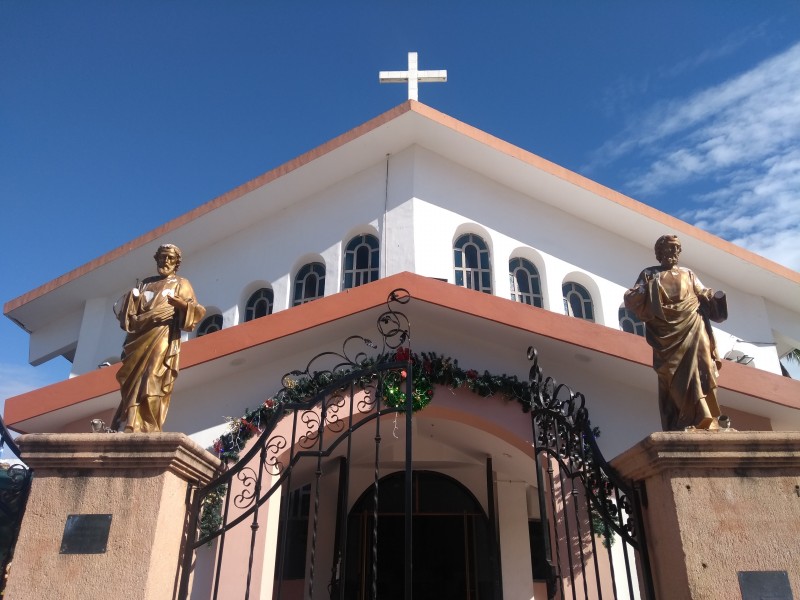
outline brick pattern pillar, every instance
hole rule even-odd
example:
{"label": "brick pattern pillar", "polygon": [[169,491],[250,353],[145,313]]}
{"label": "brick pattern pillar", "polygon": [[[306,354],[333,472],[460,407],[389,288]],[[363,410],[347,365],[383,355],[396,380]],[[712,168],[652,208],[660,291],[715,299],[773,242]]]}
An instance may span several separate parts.
{"label": "brick pattern pillar", "polygon": [[[17,441],[22,453],[22,460],[34,470],[31,490],[12,564],[4,600],[77,600],[172,599],[177,589],[180,557],[186,521],[190,485],[203,485],[212,479],[220,468],[220,461],[182,433],[157,434],[32,434],[21,436]],[[88,515],[112,514],[106,552],[94,554],[60,553],[67,515]]]}
{"label": "brick pattern pillar", "polygon": [[656,432],[612,461],[612,465],[624,478],[644,482],[646,491],[645,527],[657,599],[680,600],[741,600],[739,572],[786,572],[794,598],[800,599],[800,432]]}

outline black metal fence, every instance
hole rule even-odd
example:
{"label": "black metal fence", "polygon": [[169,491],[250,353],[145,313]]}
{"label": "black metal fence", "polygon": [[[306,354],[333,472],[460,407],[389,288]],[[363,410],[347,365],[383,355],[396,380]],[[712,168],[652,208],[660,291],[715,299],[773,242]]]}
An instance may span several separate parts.
{"label": "black metal fence", "polygon": [[[263,568],[264,515],[277,503],[265,504],[282,493],[272,597],[280,600],[287,578],[295,568],[287,563],[296,552],[290,546],[294,535],[291,524],[305,502],[306,520],[300,538],[308,531],[309,548],[301,552],[301,571],[306,589],[302,597],[313,598],[319,586],[326,586],[330,598],[348,598],[344,583],[348,544],[347,491],[354,440],[368,438],[373,447],[374,529],[372,536],[371,598],[377,598],[377,501],[381,471],[381,449],[383,416],[405,414],[405,565],[405,598],[411,599],[411,499],[411,461],[412,367],[409,357],[410,326],[405,315],[396,309],[410,299],[406,290],[394,290],[377,322],[381,346],[362,336],[349,336],[340,352],[324,352],[314,357],[302,371],[292,371],[283,377],[281,390],[250,416],[245,427],[258,436],[256,442],[245,446],[238,441],[248,436],[236,436],[217,449],[223,457],[238,459],[234,466],[194,494],[190,513],[188,543],[181,574],[179,598],[187,598],[192,577],[192,597],[235,599],[256,597],[265,579],[274,575]],[[336,511],[322,511],[320,505],[323,471],[331,464],[339,464],[339,495]],[[322,572],[318,559],[317,539],[321,528],[336,531],[330,573]],[[307,490],[305,498],[294,491]],[[206,566],[202,568],[204,547]]]}
{"label": "black metal fence", "polygon": [[[272,598],[411,599],[413,594],[413,480],[411,416],[415,401],[408,318],[397,308],[410,300],[406,290],[394,290],[377,322],[381,345],[361,336],[350,336],[339,352],[322,352],[303,369],[285,374],[279,393],[232,426],[231,433],[215,450],[235,464],[212,482],[194,492],[189,513],[187,541],[179,585],[179,599],[198,598],[250,599],[272,589]],[[531,365],[528,386],[520,382],[526,398],[522,409],[530,413],[541,521],[544,532],[544,570],[549,598],[654,599],[637,491],[620,479],[603,458],[597,446],[583,395],[544,377],[535,350],[527,350]],[[369,456],[371,499],[356,503],[367,507],[356,518],[348,514],[354,457],[358,457],[363,474],[365,456]],[[401,416],[405,419],[404,458],[387,466],[380,453],[386,428]],[[402,496],[390,518],[379,518],[379,500],[387,485],[398,485],[402,478]],[[379,548],[385,548],[387,533],[391,538],[390,578],[379,576]],[[500,599],[499,567],[494,587],[474,597]],[[477,532],[473,538],[493,547],[497,536]],[[487,489],[491,488],[491,466],[487,466]],[[265,552],[272,552],[274,563],[265,559]]]}
{"label": "black metal fence", "polygon": [[0,570],[0,596],[2,596],[11,562],[13,558],[14,550],[30,487],[32,473],[30,469],[19,461],[20,452],[0,415],[0,449],[2,453],[3,459],[0,463]]}
{"label": "black metal fence", "polygon": [[529,375],[531,395],[530,412],[535,451],[540,511],[547,530],[545,536],[549,597],[594,599],[615,598],[655,600],[640,507],[640,491],[618,476],[603,457],[596,443],[597,430],[591,426],[584,396],[543,375],[535,348],[528,348],[528,358],[533,361]]}

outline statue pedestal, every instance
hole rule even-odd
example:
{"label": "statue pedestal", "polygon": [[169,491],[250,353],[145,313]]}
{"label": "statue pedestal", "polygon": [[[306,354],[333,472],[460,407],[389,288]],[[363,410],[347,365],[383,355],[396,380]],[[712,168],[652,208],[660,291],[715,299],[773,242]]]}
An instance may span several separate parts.
{"label": "statue pedestal", "polygon": [[612,461],[612,465],[626,479],[644,482],[646,490],[645,529],[657,598],[706,600],[753,598],[788,598],[785,594],[790,588],[794,598],[800,599],[800,438],[799,432],[699,432],[656,432]]}
{"label": "statue pedestal", "polygon": [[44,600],[173,599],[179,579],[179,566],[189,498],[189,487],[207,483],[219,471],[219,461],[182,433],[157,434],[28,434],[17,439],[23,461],[34,470],[31,490],[9,574],[5,600]]}

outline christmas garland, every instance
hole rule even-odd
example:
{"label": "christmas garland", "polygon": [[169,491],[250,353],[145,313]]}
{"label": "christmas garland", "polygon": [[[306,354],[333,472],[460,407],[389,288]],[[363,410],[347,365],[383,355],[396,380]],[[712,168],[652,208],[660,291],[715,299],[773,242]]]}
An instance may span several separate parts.
{"label": "christmas garland", "polygon": [[[520,403],[524,412],[531,411],[530,384],[513,376],[492,374],[485,370],[482,374],[473,369],[463,370],[457,360],[430,352],[414,353],[406,348],[400,348],[395,353],[366,359],[360,363],[359,368],[366,369],[377,364],[391,361],[412,362],[412,402],[414,411],[421,410],[433,400],[435,384],[453,389],[465,388],[482,397],[500,396]],[[248,409],[242,417],[235,419],[227,417],[230,429],[213,443],[213,451],[225,462],[236,461],[249,440],[262,433],[262,423],[268,423],[283,404],[300,401],[312,397],[325,388],[351,374],[353,370],[319,373],[289,381],[279,395],[268,399],[255,409]],[[204,499],[200,523],[201,538],[214,532],[221,526],[221,504],[228,487],[223,485]],[[405,369],[385,373],[382,389],[386,405],[398,408],[405,404],[405,387],[408,374]],[[608,548],[613,543],[613,532],[593,506],[591,516],[596,534]],[[355,382],[363,389],[377,378],[377,373],[372,373]],[[595,426],[592,433],[598,438],[601,432]]]}
{"label": "christmas garland", "polygon": [[[361,362],[359,368],[364,369],[377,364],[390,361],[412,361],[413,410],[418,411],[428,405],[434,397],[434,385],[441,385],[452,389],[465,388],[482,397],[499,396],[519,402],[525,411],[530,410],[530,388],[528,383],[520,380],[515,376],[495,375],[485,371],[481,374],[473,369],[465,370],[459,367],[458,360],[438,355],[433,352],[413,353],[407,348],[400,348],[395,353],[366,359]],[[274,414],[284,404],[312,397],[319,391],[352,373],[352,369],[333,372],[319,373],[292,381],[282,390],[280,395],[266,400],[258,408],[246,410],[243,416],[235,419],[226,417],[230,424],[228,431],[214,442],[213,451],[225,462],[238,460],[239,454],[248,441],[262,432],[262,424],[267,423]],[[405,387],[408,374],[405,369],[386,373],[383,383],[383,395],[388,406],[401,407],[405,401]],[[362,389],[368,386],[378,375],[374,373],[356,382]]]}

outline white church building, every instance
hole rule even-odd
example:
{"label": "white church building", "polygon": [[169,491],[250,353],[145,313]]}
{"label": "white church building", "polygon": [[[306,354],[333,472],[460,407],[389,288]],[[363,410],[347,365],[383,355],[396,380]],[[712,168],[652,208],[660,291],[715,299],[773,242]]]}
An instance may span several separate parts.
{"label": "white church building", "polygon": [[[116,374],[124,335],[113,313],[114,302],[138,281],[155,273],[153,254],[160,243],[175,243],[184,253],[179,274],[189,279],[207,314],[197,331],[187,335],[181,350],[181,367],[164,430],[185,433],[207,448],[248,410],[257,407],[281,388],[282,376],[327,350],[339,351],[348,335],[376,338],[376,321],[393,289],[406,289],[412,300],[401,307],[410,322],[410,350],[455,359],[463,370],[528,379],[527,347],[534,346],[545,374],[583,393],[604,456],[609,460],[660,428],[656,378],[641,324],[623,309],[622,297],[644,267],[654,264],[653,244],[661,234],[678,234],[683,245],[681,264],[692,269],[707,287],[727,292],[729,318],[713,328],[720,356],[727,358],[720,373],[718,399],[737,430],[800,431],[800,382],[782,374],[780,358],[800,345],[800,274],[792,271],[411,99],[379,116],[5,305],[4,314],[30,333],[29,362],[36,365],[62,355],[72,362],[70,379],[6,400],[4,420],[20,432],[89,432],[91,419],[109,421],[120,400]],[[433,496],[457,495],[452,510],[443,505],[431,511],[427,554],[415,560],[415,577],[434,590],[443,572],[465,580],[452,597],[486,598],[492,586],[502,585],[502,598],[546,598],[545,584],[537,577],[531,540],[539,514],[530,425],[517,403],[438,385],[429,405],[413,415],[413,468]],[[278,511],[266,506],[250,597],[272,598],[276,561],[284,569],[283,598],[302,597],[308,576],[307,557],[293,567],[273,551],[280,528]],[[351,457],[347,511],[352,519],[370,493],[373,471],[372,445],[356,440]],[[322,525],[314,537],[318,573],[325,573],[326,584],[314,588],[314,598],[328,597],[327,582],[357,575],[367,556],[355,550],[348,575],[334,575],[333,524]],[[386,418],[382,424],[381,475],[389,480],[403,462],[405,423]],[[493,516],[499,547],[499,583],[483,568],[480,546],[490,545],[464,516],[471,510]],[[298,473],[282,496],[298,500],[294,516],[307,524],[311,470]],[[333,457],[321,467],[323,484],[335,489],[338,476]],[[194,598],[205,589],[199,550]],[[336,493],[320,501],[335,514]],[[371,597],[362,582],[354,598]]]}

